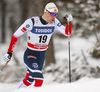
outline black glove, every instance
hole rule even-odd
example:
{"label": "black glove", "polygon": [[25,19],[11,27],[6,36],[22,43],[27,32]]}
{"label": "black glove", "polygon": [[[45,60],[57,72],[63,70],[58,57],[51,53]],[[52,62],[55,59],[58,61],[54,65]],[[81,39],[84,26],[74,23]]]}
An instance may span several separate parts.
{"label": "black glove", "polygon": [[10,60],[12,56],[12,53],[11,52],[7,52],[4,57],[4,59],[6,62]]}
{"label": "black glove", "polygon": [[73,19],[72,15],[70,14],[66,14],[64,18],[65,19],[68,21],[72,21]]}

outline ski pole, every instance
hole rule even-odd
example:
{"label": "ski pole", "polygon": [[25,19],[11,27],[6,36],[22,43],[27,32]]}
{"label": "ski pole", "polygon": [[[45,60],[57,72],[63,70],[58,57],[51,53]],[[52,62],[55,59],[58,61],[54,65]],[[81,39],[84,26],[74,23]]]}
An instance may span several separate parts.
{"label": "ski pole", "polygon": [[69,28],[69,20],[68,22],[68,42],[69,54],[69,82],[71,82],[71,68],[70,55],[70,41]]}
{"label": "ski pole", "polygon": [[[68,35],[68,48],[69,52],[68,50],[69,54],[69,82],[71,82],[71,67],[70,54],[70,37],[72,29],[71,31],[71,29],[72,25],[70,21],[67,21],[66,25],[65,33]],[[65,16],[66,20],[67,20],[68,16],[68,15]]]}
{"label": "ski pole", "polygon": [[1,73],[3,70],[7,65],[10,60],[8,60],[5,64],[0,70]]}

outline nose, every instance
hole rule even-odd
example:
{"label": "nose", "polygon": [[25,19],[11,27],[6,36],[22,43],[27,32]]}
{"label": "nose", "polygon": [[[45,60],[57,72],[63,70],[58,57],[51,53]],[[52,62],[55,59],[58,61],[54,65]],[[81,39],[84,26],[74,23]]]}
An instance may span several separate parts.
{"label": "nose", "polygon": [[55,18],[57,16],[52,16]]}

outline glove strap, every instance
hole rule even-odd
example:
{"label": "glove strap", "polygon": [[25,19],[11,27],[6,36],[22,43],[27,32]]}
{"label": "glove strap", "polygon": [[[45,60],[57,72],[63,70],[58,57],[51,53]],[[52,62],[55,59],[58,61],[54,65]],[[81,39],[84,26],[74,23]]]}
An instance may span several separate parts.
{"label": "glove strap", "polygon": [[11,55],[9,56],[12,57],[12,53],[8,51],[7,54]]}

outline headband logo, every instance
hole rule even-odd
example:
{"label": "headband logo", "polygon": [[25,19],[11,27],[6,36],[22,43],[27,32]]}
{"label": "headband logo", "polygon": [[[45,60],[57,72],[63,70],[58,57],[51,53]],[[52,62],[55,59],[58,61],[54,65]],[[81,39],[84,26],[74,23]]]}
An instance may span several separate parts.
{"label": "headband logo", "polygon": [[54,9],[54,11],[57,11],[57,9]]}

